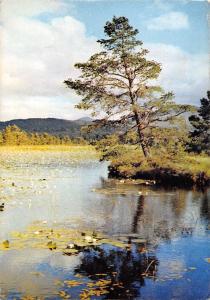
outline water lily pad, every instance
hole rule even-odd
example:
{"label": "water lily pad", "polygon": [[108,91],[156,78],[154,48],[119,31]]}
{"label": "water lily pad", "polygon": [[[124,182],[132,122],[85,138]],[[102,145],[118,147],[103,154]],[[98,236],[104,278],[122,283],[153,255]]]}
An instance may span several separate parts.
{"label": "water lily pad", "polygon": [[146,242],[146,240],[144,239],[139,239],[141,238],[132,240],[132,243],[141,244],[145,244]]}
{"label": "water lily pad", "polygon": [[63,253],[64,255],[68,255],[77,254],[78,252],[78,250],[74,249],[65,249]]}

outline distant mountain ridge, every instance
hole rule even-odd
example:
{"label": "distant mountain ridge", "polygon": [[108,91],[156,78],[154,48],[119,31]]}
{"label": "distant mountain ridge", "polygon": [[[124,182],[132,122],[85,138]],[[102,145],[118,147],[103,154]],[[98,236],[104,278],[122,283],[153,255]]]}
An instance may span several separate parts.
{"label": "distant mountain ridge", "polygon": [[15,125],[22,129],[23,130],[31,133],[35,132],[39,133],[43,133],[45,132],[54,135],[58,135],[62,136],[66,135],[73,138],[82,136],[80,131],[82,126],[89,124],[93,121],[91,120],[93,119],[86,117],[75,120],[69,120],[53,118],[35,118],[21,119],[17,119],[6,121],[0,121],[0,131],[6,128],[7,126],[11,125]]}
{"label": "distant mountain ridge", "polygon": [[[27,132],[32,133],[36,132],[39,133],[48,133],[52,135],[63,136],[68,136],[71,138],[82,137],[81,131],[81,127],[92,123],[94,120],[88,117],[84,117],[76,120],[69,120],[54,118],[35,118],[21,119],[17,119],[6,121],[0,121],[0,131],[4,129],[10,125],[15,125]],[[95,130],[92,134],[88,135],[90,137],[101,137],[104,135],[113,133],[115,131],[111,124],[106,129],[100,128]],[[188,120],[189,116],[193,113],[187,112],[183,114],[183,116],[186,122],[187,127],[190,128],[190,124]],[[161,127],[172,127],[168,122],[161,124],[157,124]]]}

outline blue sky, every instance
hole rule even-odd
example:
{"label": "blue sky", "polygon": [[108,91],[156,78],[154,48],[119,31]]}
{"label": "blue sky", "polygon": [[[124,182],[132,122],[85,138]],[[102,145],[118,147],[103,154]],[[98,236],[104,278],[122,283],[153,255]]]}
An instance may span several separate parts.
{"label": "blue sky", "polygon": [[[208,45],[207,41],[208,29],[207,15],[208,3],[205,1],[191,1],[187,3],[180,1],[163,1],[161,5],[152,1],[144,0],[125,1],[121,0],[115,1],[109,1],[90,2],[81,1],[75,2],[75,10],[73,14],[76,18],[85,23],[88,35],[94,35],[98,37],[103,36],[103,27],[106,21],[111,19],[113,15],[120,16],[127,16],[133,26],[139,29],[140,33],[140,38],[145,42],[152,42],[172,44],[180,46],[183,49],[192,53],[203,52],[208,52]],[[174,30],[172,35],[171,29],[158,31],[148,30],[147,25],[150,19],[155,18],[163,14],[166,14],[170,11],[181,12],[187,15],[189,20],[189,29]]]}
{"label": "blue sky", "polygon": [[[139,38],[146,42],[167,43],[180,46],[183,49],[192,53],[208,53],[208,47],[207,39],[208,33],[208,23],[207,16],[209,5],[207,1],[185,1],[173,0],[169,1],[131,0],[112,0],[84,1],[70,0],[65,2],[69,7],[69,13],[76,18],[85,24],[88,35],[93,35],[97,37],[103,36],[103,28],[106,21],[111,19],[114,15],[119,16],[127,16],[133,26],[139,29],[140,33]],[[147,26],[150,20],[164,14],[166,14],[171,11],[180,12],[187,15],[189,22],[189,29],[174,30],[172,34],[170,29],[156,31],[154,35],[154,30],[149,30]],[[36,17],[44,22],[48,22],[56,16],[63,16],[66,14],[61,12],[56,14],[44,13]]]}
{"label": "blue sky", "polygon": [[16,118],[41,117],[56,117],[70,119],[81,117],[88,114],[73,108],[80,99],[72,92],[66,89],[62,82],[66,78],[78,75],[73,67],[76,62],[87,60],[90,55],[99,50],[96,40],[103,37],[103,27],[106,21],[111,19],[114,15],[128,17],[132,25],[140,30],[139,38],[145,43],[145,47],[149,49],[151,57],[162,63],[163,69],[158,82],[167,90],[171,90],[175,93],[177,102],[184,103],[199,104],[199,99],[205,95],[209,86],[208,59],[208,26],[207,17],[209,6],[208,1],[168,0],[84,0],[21,0],[17,1],[9,0],[3,0],[1,5],[2,13],[2,19],[0,28],[3,34],[2,60],[3,64],[3,77],[1,81],[0,116],[1,120]]}

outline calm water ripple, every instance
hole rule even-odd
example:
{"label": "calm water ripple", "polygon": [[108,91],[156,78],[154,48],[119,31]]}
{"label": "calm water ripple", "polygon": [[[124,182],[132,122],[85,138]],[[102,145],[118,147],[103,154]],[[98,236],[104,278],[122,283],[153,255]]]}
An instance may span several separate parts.
{"label": "calm water ripple", "polygon": [[100,246],[87,247],[76,255],[67,255],[48,249],[36,249],[28,247],[21,249],[0,249],[0,299],[68,299],[71,294],[71,299],[140,299],[210,299],[210,190],[201,192],[195,191],[157,189],[136,184],[128,184],[107,179],[107,163],[100,163],[94,158],[86,160],[90,153],[63,153],[44,152],[22,153],[2,153],[0,159],[0,242],[12,240],[12,232],[24,232],[29,225],[36,224],[44,224],[52,228],[60,228],[96,231],[126,243],[130,247],[120,248],[116,245],[104,244]]}

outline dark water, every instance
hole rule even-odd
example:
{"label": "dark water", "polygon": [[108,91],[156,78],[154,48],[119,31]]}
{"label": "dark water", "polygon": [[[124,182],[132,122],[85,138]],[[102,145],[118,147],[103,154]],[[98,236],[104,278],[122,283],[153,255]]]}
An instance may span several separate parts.
{"label": "dark water", "polygon": [[[67,256],[48,249],[32,249],[32,248],[0,250],[0,299],[68,299],[69,295],[73,299],[210,299],[210,191],[203,191],[167,190],[107,180],[107,163],[100,163],[95,159],[87,159],[90,153],[37,153],[8,153],[1,154],[0,195],[0,204],[5,203],[0,212],[0,243],[5,240],[10,240],[13,231],[23,232],[27,227],[35,222],[45,224],[52,228],[56,227],[94,230],[129,243],[129,248],[119,248],[105,243],[101,246],[90,247],[76,255]],[[68,280],[74,280],[78,283],[73,287],[68,284]],[[83,290],[92,290],[95,295],[91,296]]]}

